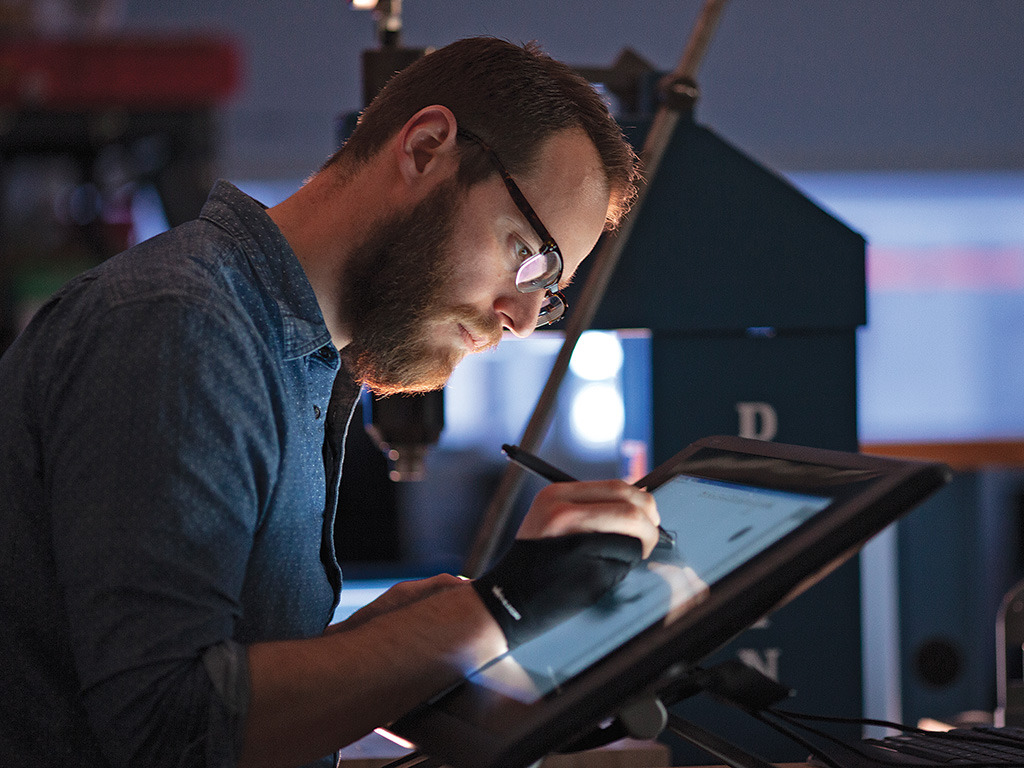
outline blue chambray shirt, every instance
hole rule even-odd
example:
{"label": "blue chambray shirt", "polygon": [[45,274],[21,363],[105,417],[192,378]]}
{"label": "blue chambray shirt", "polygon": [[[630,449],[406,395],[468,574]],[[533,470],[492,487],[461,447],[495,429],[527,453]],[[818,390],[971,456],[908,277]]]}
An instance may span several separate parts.
{"label": "blue chambray shirt", "polygon": [[6,766],[234,765],[249,701],[246,643],[320,635],[332,616],[342,585],[332,534],[345,432],[359,390],[342,368],[309,282],[291,249],[262,206],[226,182],[218,182],[198,219],[137,246],[71,281],[45,305],[0,362],[0,764]]}

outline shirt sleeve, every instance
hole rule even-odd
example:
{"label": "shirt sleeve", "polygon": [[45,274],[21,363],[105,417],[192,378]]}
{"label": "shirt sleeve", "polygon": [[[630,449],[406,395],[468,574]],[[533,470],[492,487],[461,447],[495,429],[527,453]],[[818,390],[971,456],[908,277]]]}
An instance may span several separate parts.
{"label": "shirt sleeve", "polygon": [[248,705],[247,649],[231,641],[253,537],[273,489],[278,445],[273,407],[273,379],[260,338],[239,318],[183,295],[145,302],[126,300],[77,329],[72,346],[54,351],[65,358],[44,390],[47,485],[57,574],[63,593],[73,655],[89,722],[112,765],[230,766],[236,762]]}

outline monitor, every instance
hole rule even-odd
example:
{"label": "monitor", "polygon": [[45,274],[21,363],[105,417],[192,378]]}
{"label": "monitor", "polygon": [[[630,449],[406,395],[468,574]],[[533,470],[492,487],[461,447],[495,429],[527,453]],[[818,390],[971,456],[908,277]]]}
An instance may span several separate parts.
{"label": "monitor", "polygon": [[654,696],[678,683],[707,656],[842,564],[873,536],[950,479],[949,468],[939,463],[915,462],[721,436],[695,442],[637,483],[654,494],[664,528],[675,537],[675,547],[658,550],[594,605],[474,671],[452,687],[404,716],[388,728],[454,768],[523,767],[588,733],[636,698]]}

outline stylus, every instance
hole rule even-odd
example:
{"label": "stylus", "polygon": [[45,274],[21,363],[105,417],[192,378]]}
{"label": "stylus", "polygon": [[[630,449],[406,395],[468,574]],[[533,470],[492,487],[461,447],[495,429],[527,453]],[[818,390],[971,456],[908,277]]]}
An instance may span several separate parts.
{"label": "stylus", "polygon": [[[502,450],[510,460],[550,482],[577,482],[576,478],[536,456],[516,446],[503,443]],[[659,541],[657,547],[662,548],[672,548],[675,544],[674,536],[659,525]]]}

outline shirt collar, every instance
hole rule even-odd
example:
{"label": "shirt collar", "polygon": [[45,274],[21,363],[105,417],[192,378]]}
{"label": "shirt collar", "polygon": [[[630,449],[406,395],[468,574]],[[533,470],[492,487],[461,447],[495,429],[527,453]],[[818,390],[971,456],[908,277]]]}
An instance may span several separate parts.
{"label": "shirt collar", "polygon": [[263,288],[277,304],[281,318],[285,359],[299,358],[325,346],[329,347],[336,360],[337,355],[311,285],[292,248],[266,211],[266,207],[228,182],[221,180],[215,184],[199,217],[217,224],[236,238],[254,268]]}

